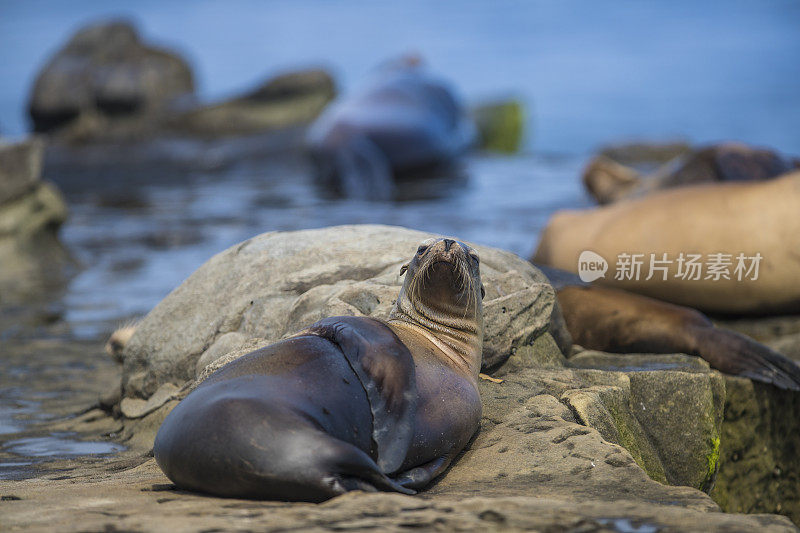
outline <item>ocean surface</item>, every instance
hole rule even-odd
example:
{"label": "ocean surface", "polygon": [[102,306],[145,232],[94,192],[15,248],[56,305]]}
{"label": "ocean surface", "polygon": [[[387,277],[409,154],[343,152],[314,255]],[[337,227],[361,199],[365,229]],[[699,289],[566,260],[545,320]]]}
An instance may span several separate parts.
{"label": "ocean surface", "polygon": [[155,0],[79,0],[60,2],[0,0],[0,132],[13,136],[26,131],[25,102],[38,70],[75,30],[87,23],[118,16],[136,21],[146,39],[176,49],[191,60],[202,98],[212,100],[234,94],[279,71],[317,64],[330,68],[345,91],[377,64],[410,50],[422,54],[434,69],[450,79],[468,101],[510,93],[521,97],[530,104],[528,147],[533,151],[583,154],[608,141],[633,138],[659,139],[681,137],[697,142],[736,139],[800,154],[800,2],[793,0],[672,1],[668,2],[515,1],[471,2],[441,1],[370,2],[311,0],[252,1],[235,2]]}

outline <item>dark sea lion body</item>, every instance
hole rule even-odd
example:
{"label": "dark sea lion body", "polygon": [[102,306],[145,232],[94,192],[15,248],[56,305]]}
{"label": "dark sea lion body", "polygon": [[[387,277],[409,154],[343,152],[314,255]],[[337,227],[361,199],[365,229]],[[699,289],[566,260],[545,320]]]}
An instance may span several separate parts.
{"label": "dark sea lion body", "polygon": [[[482,319],[471,319],[469,313],[442,323],[437,333],[443,340],[418,332],[415,321],[407,319],[419,308],[413,301],[430,296],[447,304],[463,300],[476,313],[482,313],[479,296],[463,297],[462,291],[479,290],[475,284],[462,284],[456,267],[441,259],[427,269],[421,292],[402,289],[389,323],[366,317],[332,317],[318,322],[294,336],[246,355],[218,369],[177,405],[164,421],[154,442],[154,455],[163,472],[181,488],[223,496],[286,500],[321,501],[351,490],[386,490],[413,493],[442,472],[475,433],[480,422],[481,406],[477,385],[482,335]],[[429,256],[464,262],[464,257],[453,259],[452,244],[433,244]],[[470,335],[458,336],[455,328],[463,321],[476,324]],[[457,355],[465,338],[470,349],[464,361]],[[408,272],[416,272],[416,257]],[[435,304],[431,309],[450,311]]]}
{"label": "dark sea lion body", "polygon": [[800,367],[786,357],[749,337],[724,328],[717,327],[702,313],[696,310],[621,290],[594,286],[584,283],[574,274],[547,267],[540,267],[556,289],[559,311],[573,342],[585,348],[614,353],[683,353],[700,357],[720,371],[771,384],[783,389],[800,390]]}
{"label": "dark sea lion body", "polygon": [[403,62],[382,68],[375,78],[358,92],[331,105],[310,128],[307,140],[318,180],[330,190],[341,196],[384,199],[393,197],[395,181],[418,177],[428,177],[432,171],[446,169],[476,141],[476,127],[448,85],[431,75],[418,64]]}
{"label": "dark sea lion body", "polygon": [[[180,487],[223,496],[320,501],[351,489],[368,487],[401,490],[382,473],[377,465],[378,451],[372,439],[373,423],[369,400],[356,374],[338,346],[330,340],[314,335],[303,335],[277,343],[242,357],[214,373],[172,411],[160,429],[154,445],[155,456],[163,471]],[[398,376],[398,386],[404,386],[402,376]],[[413,365],[404,370],[413,373]]]}

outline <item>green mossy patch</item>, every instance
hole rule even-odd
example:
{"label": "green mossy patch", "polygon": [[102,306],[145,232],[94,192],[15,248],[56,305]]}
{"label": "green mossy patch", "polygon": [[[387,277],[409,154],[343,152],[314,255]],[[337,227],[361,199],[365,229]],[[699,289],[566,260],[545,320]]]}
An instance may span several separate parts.
{"label": "green mossy patch", "polygon": [[525,112],[523,104],[515,100],[504,101],[482,105],[474,109],[473,114],[479,132],[480,148],[489,151],[506,154],[513,154],[518,152],[521,146],[524,132]]}

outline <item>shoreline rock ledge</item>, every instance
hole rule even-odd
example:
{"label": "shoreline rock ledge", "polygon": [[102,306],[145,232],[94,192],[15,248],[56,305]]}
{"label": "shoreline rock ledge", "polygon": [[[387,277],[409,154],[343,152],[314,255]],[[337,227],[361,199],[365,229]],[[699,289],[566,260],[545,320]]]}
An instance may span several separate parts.
{"label": "shoreline rock ledge", "polygon": [[[527,528],[598,531],[731,530],[796,531],[790,520],[784,516],[727,514],[706,494],[714,484],[718,471],[725,381],[700,361],[686,356],[620,356],[580,351],[567,360],[554,340],[560,336],[551,318],[555,299],[552,288],[538,269],[510,252],[478,246],[485,289],[485,366],[500,382],[484,380],[479,384],[484,410],[480,431],[449,470],[418,496],[352,493],[320,505],[273,502],[237,502],[175,491],[149,457],[130,467],[107,466],[110,474],[77,492],[64,486],[23,482],[18,491],[24,502],[16,507],[34,521],[32,502],[55,496],[55,505],[77,520],[76,501],[96,496],[130,510],[118,516],[116,527],[139,529],[170,523],[185,529],[226,527],[244,511],[261,526],[330,529],[403,527],[523,530]],[[219,366],[262,345],[273,342],[325,316],[341,314],[386,317],[400,286],[399,268],[429,234],[397,227],[366,225],[263,234],[223,251],[209,260],[143,318],[124,351],[121,399],[113,409],[125,425],[120,436],[134,454],[148,451],[160,422],[197,380]]]}

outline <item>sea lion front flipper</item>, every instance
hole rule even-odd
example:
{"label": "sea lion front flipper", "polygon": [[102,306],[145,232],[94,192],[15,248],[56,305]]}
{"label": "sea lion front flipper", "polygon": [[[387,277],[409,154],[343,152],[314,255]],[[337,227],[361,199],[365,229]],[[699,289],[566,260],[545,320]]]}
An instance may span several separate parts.
{"label": "sea lion front flipper", "polygon": [[452,457],[450,454],[438,457],[422,465],[414,467],[402,473],[393,480],[403,487],[410,489],[418,489],[426,486],[435,478],[445,471],[452,461]]}
{"label": "sea lion front flipper", "polygon": [[766,346],[748,337],[727,329],[712,327],[694,327],[693,335],[696,341],[696,354],[708,362],[711,366],[729,374],[737,375],[773,385],[781,389],[800,390],[800,368],[798,364]]}
{"label": "sea lion front flipper", "polygon": [[363,317],[331,317],[317,322],[300,333],[316,335],[329,340],[339,346],[361,383],[367,395],[373,417],[373,439],[377,452],[376,462],[384,473],[394,473],[402,464],[412,441],[417,397],[415,367],[413,359],[407,348],[388,326],[374,319]]}

